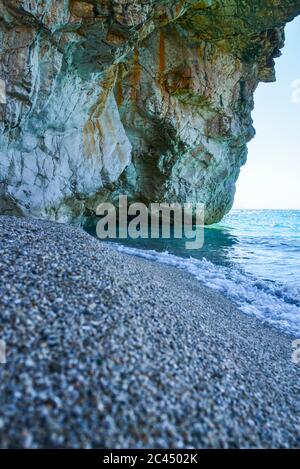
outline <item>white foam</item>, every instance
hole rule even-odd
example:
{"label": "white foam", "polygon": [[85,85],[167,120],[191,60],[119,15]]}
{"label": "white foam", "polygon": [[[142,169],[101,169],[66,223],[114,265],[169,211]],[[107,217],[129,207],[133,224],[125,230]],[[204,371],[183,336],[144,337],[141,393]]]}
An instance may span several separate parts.
{"label": "white foam", "polygon": [[164,264],[170,265],[190,273],[207,286],[225,295],[230,299],[238,306],[240,310],[249,315],[253,315],[260,319],[269,323],[287,333],[298,336],[300,335],[300,292],[299,288],[282,285],[273,282],[257,279],[252,276],[237,269],[216,265],[210,262],[205,259],[199,260],[192,258],[181,258],[167,252],[157,252],[153,250],[144,250],[113,244],[114,248],[120,251],[128,254],[137,256]]}

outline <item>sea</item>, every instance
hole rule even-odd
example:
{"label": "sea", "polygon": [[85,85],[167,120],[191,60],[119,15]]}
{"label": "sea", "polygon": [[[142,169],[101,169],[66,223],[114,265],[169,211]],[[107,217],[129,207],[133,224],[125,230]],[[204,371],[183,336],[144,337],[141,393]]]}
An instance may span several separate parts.
{"label": "sea", "polygon": [[163,264],[169,265],[188,272],[208,287],[224,295],[238,307],[242,314],[254,316],[287,334],[300,337],[300,210],[232,210],[220,223],[204,228],[204,246],[200,249],[186,250],[186,239],[130,239],[109,241],[116,250]]}

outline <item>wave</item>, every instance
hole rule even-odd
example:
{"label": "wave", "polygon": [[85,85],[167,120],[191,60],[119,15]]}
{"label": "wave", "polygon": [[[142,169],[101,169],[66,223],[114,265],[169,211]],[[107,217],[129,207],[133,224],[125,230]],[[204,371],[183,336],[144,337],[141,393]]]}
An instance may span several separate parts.
{"label": "wave", "polygon": [[208,287],[223,294],[236,304],[241,311],[246,314],[257,317],[262,321],[272,325],[284,332],[296,336],[300,336],[300,289],[295,286],[283,285],[277,282],[259,279],[250,274],[243,272],[241,269],[222,266],[214,264],[204,258],[200,260],[192,257],[188,258],[182,258],[167,252],[159,252],[152,250],[143,250],[112,243],[113,249],[132,255],[140,257],[163,264],[167,264],[185,271],[191,274]]}

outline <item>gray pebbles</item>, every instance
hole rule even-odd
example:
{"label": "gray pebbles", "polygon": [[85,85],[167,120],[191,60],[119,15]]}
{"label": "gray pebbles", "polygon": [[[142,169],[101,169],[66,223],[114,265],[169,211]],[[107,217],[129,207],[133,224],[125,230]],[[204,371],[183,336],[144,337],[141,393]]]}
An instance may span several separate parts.
{"label": "gray pebbles", "polygon": [[226,299],[204,287],[187,274],[168,267],[124,255],[76,228],[45,221],[0,217],[0,339],[6,342],[6,364],[0,364],[0,446],[6,448],[175,448],[300,447],[300,368],[291,363],[292,338],[285,336],[256,320],[243,315]]}

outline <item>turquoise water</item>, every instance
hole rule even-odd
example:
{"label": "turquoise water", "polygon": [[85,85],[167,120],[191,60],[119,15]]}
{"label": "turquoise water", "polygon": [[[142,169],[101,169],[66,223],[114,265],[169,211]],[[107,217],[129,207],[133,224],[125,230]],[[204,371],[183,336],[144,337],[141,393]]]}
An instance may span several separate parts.
{"label": "turquoise water", "polygon": [[205,241],[202,249],[189,251],[185,247],[185,239],[155,240],[123,240],[119,243],[114,242],[113,246],[118,250],[149,259],[158,262],[171,265],[189,272],[206,285],[224,294],[235,303],[243,313],[255,316],[290,334],[300,336],[300,211],[262,210],[234,210],[219,223],[205,229]]}

